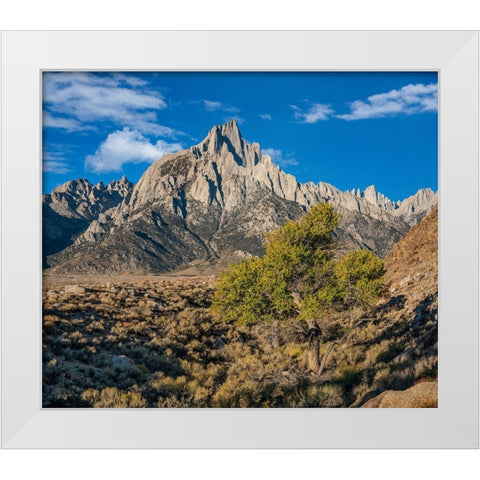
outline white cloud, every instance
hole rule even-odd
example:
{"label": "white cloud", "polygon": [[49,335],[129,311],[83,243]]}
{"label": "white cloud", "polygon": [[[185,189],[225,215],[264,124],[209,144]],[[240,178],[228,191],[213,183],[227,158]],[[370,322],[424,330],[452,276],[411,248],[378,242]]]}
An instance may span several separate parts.
{"label": "white cloud", "polygon": [[402,114],[408,115],[430,111],[436,111],[438,102],[438,88],[437,84],[431,84],[425,85],[420,83],[407,85],[398,90],[392,90],[388,92],[369,96],[366,101],[360,100],[356,100],[350,104],[350,113],[337,115],[337,118],[348,120],[354,120],[390,116]]}
{"label": "white cloud", "polygon": [[330,115],[334,113],[334,110],[330,109],[330,105],[315,103],[306,112],[302,112],[300,108],[294,105],[289,105],[295,112],[294,114],[296,119],[302,123],[313,124],[321,120],[328,120]]}
{"label": "white cloud", "polygon": [[166,101],[161,93],[147,88],[147,82],[140,78],[119,73],[101,75],[87,72],[69,72],[55,73],[51,72],[44,75],[43,98],[44,106],[48,113],[46,126],[65,129],[69,131],[76,130],[83,130],[95,128],[97,122],[109,122],[117,125],[129,127],[150,134],[169,136],[174,136],[177,132],[170,128],[158,124],[156,111],[167,108]]}
{"label": "white cloud", "polygon": [[43,127],[50,128],[56,128],[63,129],[69,132],[76,131],[82,131],[95,130],[95,127],[91,125],[85,125],[73,118],[57,117],[53,116],[47,112],[43,112]]}
{"label": "white cloud", "polygon": [[148,84],[148,82],[140,78],[129,75],[126,75],[122,73],[116,73],[112,74],[113,78],[125,83],[133,87],[144,86]]}
{"label": "white cloud", "polygon": [[42,156],[42,168],[43,172],[48,172],[60,174],[64,174],[72,171],[72,169],[66,158],[68,156],[72,154],[73,150],[71,146],[67,145],[51,143],[48,151],[44,150]]}
{"label": "white cloud", "polygon": [[60,174],[65,174],[72,171],[70,167],[67,163],[62,161],[44,160],[42,165],[42,169],[44,173],[45,172]]}
{"label": "white cloud", "polygon": [[276,161],[282,156],[282,152],[280,149],[266,148],[267,149],[263,149],[262,152],[263,153],[270,156],[272,159],[272,160]]}
{"label": "white cloud", "polygon": [[85,160],[85,169],[98,173],[113,171],[119,171],[125,163],[152,163],[156,160],[162,157],[164,153],[171,152],[176,152],[182,148],[181,144],[177,143],[168,143],[162,140],[152,143],[138,131],[127,128],[110,133],[105,141],[101,143],[94,155],[88,155]]}
{"label": "white cloud", "polygon": [[207,100],[204,99],[203,101],[205,109],[212,112],[215,111],[230,112],[234,113],[235,112],[239,112],[239,109],[237,107],[217,101]]}
{"label": "white cloud", "polygon": [[281,167],[298,165],[298,161],[294,159],[291,155],[288,154],[284,155],[282,150],[278,149],[269,148],[261,150],[263,154],[269,155],[272,158],[273,162]]}
{"label": "white cloud", "polygon": [[203,100],[204,104],[206,110],[212,111],[217,110],[222,108],[222,103],[217,101],[215,101]]}
{"label": "white cloud", "polygon": [[264,120],[272,120],[272,116],[269,114],[260,114],[260,117]]}

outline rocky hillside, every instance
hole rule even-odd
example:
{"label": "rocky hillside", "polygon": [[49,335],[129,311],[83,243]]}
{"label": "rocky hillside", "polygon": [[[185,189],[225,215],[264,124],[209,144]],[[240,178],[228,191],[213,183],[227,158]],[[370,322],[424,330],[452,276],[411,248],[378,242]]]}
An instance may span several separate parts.
{"label": "rocky hillside", "polygon": [[[402,202],[392,202],[372,186],[365,191],[343,192],[326,183],[301,183],[274,164],[268,155],[263,155],[258,143],[250,144],[242,137],[235,120],[211,129],[206,138],[199,144],[173,154],[167,154],[150,166],[129,194],[124,194],[122,201],[116,206],[89,217],[87,228],[82,222],[83,233],[76,236],[74,243],[48,258],[48,262],[57,272],[98,273],[143,272],[164,272],[197,261],[215,264],[227,258],[233,260],[263,253],[263,237],[265,232],[301,215],[311,206],[319,202],[331,202],[342,215],[342,222],[335,233],[345,248],[359,247],[373,249],[383,257],[410,227],[432,209],[437,197],[429,188]],[[46,239],[53,235],[47,227]]]}
{"label": "rocky hillside", "polygon": [[395,245],[385,258],[385,266],[387,273],[387,281],[390,285],[389,289],[391,294],[396,294],[400,291],[408,296],[418,300],[435,293],[438,287],[437,279],[438,275],[438,206],[435,206],[430,215],[409,230],[408,234],[399,242]]}
{"label": "rocky hillside", "polygon": [[133,184],[124,177],[120,180],[113,181],[105,187],[101,182],[95,186],[85,179],[72,180],[56,188],[49,194],[44,195],[42,203],[43,219],[43,251],[44,263],[47,256],[60,251],[72,244],[77,237],[87,229],[91,222],[99,217],[99,215],[116,206],[132,191]]}
{"label": "rocky hillside", "polygon": [[376,320],[371,324],[375,326],[377,341],[381,342],[389,338],[395,341],[391,363],[389,367],[390,380],[382,385],[373,384],[376,388],[368,393],[359,403],[368,400],[364,407],[405,407],[405,401],[418,402],[430,406],[437,402],[437,383],[424,387],[419,387],[404,395],[397,395],[392,392],[370,399],[383,390],[401,390],[412,385],[417,379],[427,379],[434,381],[437,375],[438,353],[438,206],[429,215],[411,229],[393,248],[385,258],[387,301],[379,306],[375,314]]}

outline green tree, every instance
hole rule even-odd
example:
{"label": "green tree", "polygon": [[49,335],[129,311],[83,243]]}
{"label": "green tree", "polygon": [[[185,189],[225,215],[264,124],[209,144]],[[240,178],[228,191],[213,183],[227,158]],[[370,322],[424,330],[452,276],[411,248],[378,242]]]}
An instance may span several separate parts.
{"label": "green tree", "polygon": [[[246,325],[262,322],[271,322],[275,330],[287,319],[296,319],[308,341],[308,367],[312,372],[321,375],[325,367],[326,361],[335,344],[344,341],[352,328],[335,329],[331,318],[334,312],[349,311],[356,307],[368,308],[374,304],[382,289],[383,264],[373,251],[361,250],[353,251],[341,259],[336,258],[333,231],[341,219],[330,204],[318,204],[297,222],[290,221],[266,236],[266,252],[262,258],[256,257],[231,266],[220,275],[212,305],[212,312],[226,321]],[[332,339],[329,347],[320,359],[321,338]]]}

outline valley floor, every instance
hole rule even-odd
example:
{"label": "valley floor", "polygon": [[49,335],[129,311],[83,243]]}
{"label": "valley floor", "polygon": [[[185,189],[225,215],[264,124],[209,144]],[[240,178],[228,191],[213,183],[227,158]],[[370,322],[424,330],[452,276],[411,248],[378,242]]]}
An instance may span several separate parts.
{"label": "valley floor", "polygon": [[[212,276],[159,275],[137,276],[53,276],[45,274],[43,291],[43,407],[319,407],[382,406],[370,400],[386,390],[403,390],[417,383],[434,382],[437,374],[436,337],[436,296],[428,297],[406,307],[404,298],[400,295],[382,303],[370,317],[361,319],[345,344],[334,347],[322,378],[311,375],[306,368],[307,341],[297,336],[294,324],[284,323],[276,331],[270,324],[238,327],[213,318],[208,312],[216,278]],[[414,397],[409,406],[436,407],[436,397],[430,393],[427,397]],[[330,344],[326,343],[320,348],[327,349]]]}

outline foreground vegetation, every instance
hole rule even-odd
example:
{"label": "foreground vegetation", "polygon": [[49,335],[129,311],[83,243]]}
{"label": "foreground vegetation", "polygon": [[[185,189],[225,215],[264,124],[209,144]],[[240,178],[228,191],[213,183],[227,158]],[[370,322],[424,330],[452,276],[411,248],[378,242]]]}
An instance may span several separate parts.
{"label": "foreground vegetation", "polygon": [[[435,380],[437,376],[437,282],[436,211],[413,229],[385,260],[387,272],[384,283],[382,262],[371,252],[354,252],[342,258],[337,256],[328,234],[337,220],[333,212],[321,209],[312,211],[317,217],[314,225],[288,224],[268,238],[266,257],[240,263],[219,277],[149,277],[141,281],[120,278],[65,287],[55,281],[47,283],[43,292],[43,407],[340,407],[370,405],[385,390],[403,390],[418,383]],[[436,406],[428,399],[411,406]],[[392,406],[387,395],[383,402]]]}
{"label": "foreground vegetation", "polygon": [[[436,358],[416,360],[401,354],[412,342],[411,322],[404,316],[390,316],[401,311],[402,304],[385,304],[382,310],[365,317],[354,329],[346,342],[333,348],[322,376],[313,375],[308,368],[308,339],[298,334],[295,321],[287,322],[280,331],[274,331],[269,324],[239,326],[214,319],[209,310],[214,288],[213,279],[158,280],[137,284],[93,285],[82,295],[65,293],[63,287],[47,289],[44,294],[43,356],[44,366],[44,407],[344,407],[356,403],[386,389],[404,389],[418,381],[436,377]],[[326,340],[322,346],[327,348],[332,344]]]}
{"label": "foreground vegetation", "polygon": [[[332,232],[341,220],[330,204],[318,204],[298,221],[290,221],[268,235],[265,242],[266,253],[261,257],[254,257],[232,266],[220,275],[212,306],[219,319],[241,325],[251,325],[260,322],[270,323],[275,331],[289,326],[293,319],[296,323],[297,331],[302,333],[308,340],[308,367],[312,373],[321,376],[334,345],[346,341],[353,328],[376,302],[382,290],[384,270],[382,261],[373,251],[355,250],[344,256],[339,256]],[[331,344],[320,357],[321,340],[331,340]]]}

